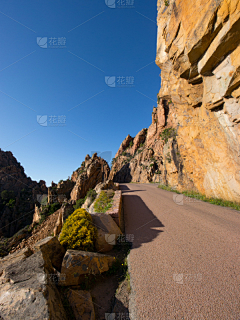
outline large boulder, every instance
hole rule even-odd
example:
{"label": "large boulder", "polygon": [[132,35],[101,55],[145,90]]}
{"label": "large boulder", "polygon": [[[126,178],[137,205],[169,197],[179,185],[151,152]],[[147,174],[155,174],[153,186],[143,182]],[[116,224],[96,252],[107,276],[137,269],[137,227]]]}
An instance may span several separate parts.
{"label": "large boulder", "polygon": [[113,263],[115,259],[114,257],[97,253],[84,251],[71,250],[67,250],[67,251],[64,257],[61,270],[61,274],[65,276],[65,280],[60,283],[61,285],[68,286],[79,285],[82,279],[82,275],[89,274],[93,274],[97,275],[109,270]]}
{"label": "large boulder", "polygon": [[39,251],[33,254],[29,257],[15,262],[11,264],[6,265],[0,279],[2,285],[0,285],[0,319],[9,320],[15,319],[28,320],[67,320],[67,318],[63,307],[59,293],[55,285],[51,280],[54,271],[49,260]]}
{"label": "large boulder", "polygon": [[109,214],[103,213],[94,213],[96,214],[91,214],[93,220],[93,224],[97,227],[97,231],[96,248],[98,252],[104,253],[110,251],[116,243],[118,236],[122,234],[122,232],[113,219]]}
{"label": "large boulder", "polygon": [[34,247],[34,251],[41,251],[44,257],[48,258],[51,262],[53,267],[57,269],[60,272],[61,268],[62,261],[66,251],[57,238],[55,237],[50,236],[35,243]]}
{"label": "large boulder", "polygon": [[76,320],[95,320],[95,313],[91,295],[88,291],[80,290],[75,290],[69,289],[67,296],[70,304],[74,313]]}

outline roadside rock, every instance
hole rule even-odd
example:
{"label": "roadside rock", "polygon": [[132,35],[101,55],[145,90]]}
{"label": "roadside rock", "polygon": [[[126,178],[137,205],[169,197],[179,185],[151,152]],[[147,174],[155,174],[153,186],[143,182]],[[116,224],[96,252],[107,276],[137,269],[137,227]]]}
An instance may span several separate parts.
{"label": "roadside rock", "polygon": [[52,236],[41,240],[34,244],[34,250],[35,252],[40,251],[42,252],[44,258],[49,259],[51,262],[54,268],[56,268],[59,272],[61,269],[62,261],[66,251],[57,238]]}
{"label": "roadside rock", "polygon": [[72,250],[67,250],[67,251],[64,257],[61,270],[61,274],[63,274],[66,276],[65,280],[60,283],[64,286],[69,286],[78,285],[81,281],[82,275],[87,274],[100,274],[104,272],[109,270],[115,258],[114,257],[97,253],[91,252]]}
{"label": "roadside rock", "polygon": [[68,294],[68,299],[71,306],[73,310],[76,320],[95,320],[95,313],[91,295],[88,291],[79,290],[75,290],[69,289]]}
{"label": "roadside rock", "polygon": [[116,243],[118,236],[122,234],[122,232],[113,219],[109,214],[103,213],[94,213],[96,214],[91,214],[93,220],[93,224],[97,227],[98,233],[97,232],[96,248],[98,252],[104,253],[112,250],[113,247]]}
{"label": "roadside rock", "polygon": [[0,316],[5,320],[10,320],[14,319],[21,320],[67,320],[67,318],[63,307],[59,293],[54,284],[50,281],[53,270],[50,261],[45,260],[41,252],[37,252],[24,260],[15,262],[5,268],[3,273],[0,279],[3,284],[0,287]]}

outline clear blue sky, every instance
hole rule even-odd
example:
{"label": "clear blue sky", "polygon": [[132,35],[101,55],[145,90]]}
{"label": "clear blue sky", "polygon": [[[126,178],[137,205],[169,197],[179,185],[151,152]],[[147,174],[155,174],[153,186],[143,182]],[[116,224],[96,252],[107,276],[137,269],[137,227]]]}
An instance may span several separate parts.
{"label": "clear blue sky", "polygon": [[[1,49],[0,54],[0,94],[1,120],[0,148],[5,151],[11,151],[25,169],[26,174],[36,181],[43,179],[49,184],[66,178],[80,166],[86,155],[95,151],[106,152],[104,156],[110,161],[108,151],[114,156],[123,140],[128,134],[135,136],[141,129],[150,125],[152,108],[156,104],[157,96],[160,86],[160,70],[155,64],[157,29],[156,21],[157,11],[157,0],[139,1],[123,0],[122,5],[116,1],[116,8],[108,7],[115,5],[113,0],[98,0],[73,0],[67,1],[31,0],[2,0],[0,4]],[[108,79],[106,84],[105,77],[115,76],[115,87],[111,87],[114,78]],[[48,37],[41,40],[37,44],[37,37]],[[130,2],[134,2],[134,8],[130,6]],[[41,48],[45,43],[48,48]],[[54,123],[60,121],[59,125]]]}

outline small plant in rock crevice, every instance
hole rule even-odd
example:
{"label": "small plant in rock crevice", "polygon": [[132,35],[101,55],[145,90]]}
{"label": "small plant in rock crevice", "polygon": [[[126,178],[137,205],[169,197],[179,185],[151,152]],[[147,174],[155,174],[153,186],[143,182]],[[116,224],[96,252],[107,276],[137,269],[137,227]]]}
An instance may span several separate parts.
{"label": "small plant in rock crevice", "polygon": [[175,139],[177,135],[177,133],[175,129],[173,128],[167,128],[163,130],[160,134],[161,135],[159,135],[162,140],[163,140],[165,144],[167,143],[169,138],[173,138]]}

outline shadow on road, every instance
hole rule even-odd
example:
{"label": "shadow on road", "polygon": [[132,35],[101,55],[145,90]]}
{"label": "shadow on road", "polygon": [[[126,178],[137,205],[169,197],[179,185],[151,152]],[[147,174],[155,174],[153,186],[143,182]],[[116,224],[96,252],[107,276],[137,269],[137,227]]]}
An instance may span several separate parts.
{"label": "shadow on road", "polygon": [[125,221],[125,233],[129,238],[134,237],[133,246],[132,248],[138,248],[144,243],[150,242],[154,240],[163,230],[158,229],[165,227],[162,223],[153,213],[146,205],[140,197],[136,195],[125,194],[129,192],[134,192],[124,185],[120,185],[120,189],[122,190],[123,196],[124,219]]}

